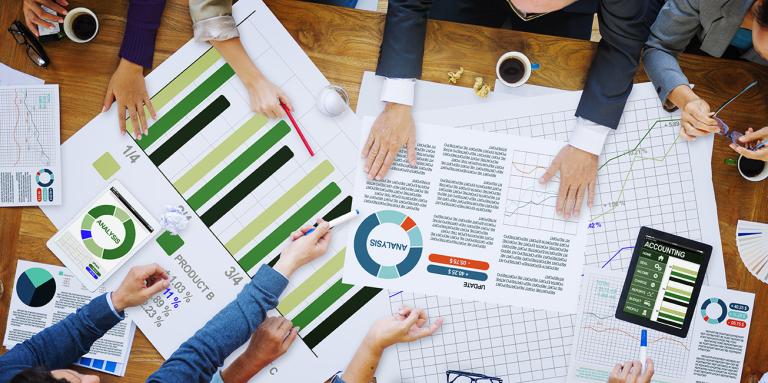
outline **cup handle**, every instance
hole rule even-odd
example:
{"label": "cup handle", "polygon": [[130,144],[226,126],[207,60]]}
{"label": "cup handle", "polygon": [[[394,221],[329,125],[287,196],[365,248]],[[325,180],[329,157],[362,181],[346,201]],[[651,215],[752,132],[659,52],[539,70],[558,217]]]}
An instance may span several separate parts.
{"label": "cup handle", "polygon": [[531,63],[531,70],[534,71],[539,69],[540,67],[541,66],[537,63]]}

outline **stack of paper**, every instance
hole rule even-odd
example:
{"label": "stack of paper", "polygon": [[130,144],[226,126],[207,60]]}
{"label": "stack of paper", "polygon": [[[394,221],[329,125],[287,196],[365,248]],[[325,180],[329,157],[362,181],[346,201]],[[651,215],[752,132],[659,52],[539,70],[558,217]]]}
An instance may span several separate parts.
{"label": "stack of paper", "polygon": [[740,256],[744,264],[747,268],[755,277],[764,282],[768,283],[768,224],[739,220],[737,225],[736,236],[736,240]]}

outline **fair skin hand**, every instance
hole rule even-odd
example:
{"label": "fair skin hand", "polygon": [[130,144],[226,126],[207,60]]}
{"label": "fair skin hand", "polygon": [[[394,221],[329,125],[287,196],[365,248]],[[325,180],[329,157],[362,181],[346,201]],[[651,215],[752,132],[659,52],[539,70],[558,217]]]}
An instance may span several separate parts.
{"label": "fair skin hand", "polygon": [[610,373],[608,383],[650,383],[654,372],[654,367],[653,362],[649,357],[646,361],[646,366],[645,371],[641,371],[642,367],[640,361],[629,361],[622,363],[617,363]]}
{"label": "fair skin hand", "polygon": [[686,85],[681,85],[674,88],[669,94],[668,99],[681,110],[681,131],[680,135],[688,141],[692,141],[698,137],[704,136],[719,131],[719,127],[717,121],[712,117],[714,113],[710,111],[709,103],[698,97],[690,87]]}
{"label": "fair skin hand", "polygon": [[442,318],[437,319],[434,324],[427,326],[428,318],[424,309],[412,309],[408,307],[403,307],[394,316],[381,319],[375,322],[365,337],[343,375],[343,380],[348,383],[367,383],[371,382],[383,352],[386,348],[397,343],[410,342],[432,335],[439,329],[443,322]]}
{"label": "fair skin hand", "polygon": [[[111,298],[115,309],[119,312],[123,312],[126,308],[140,305],[147,301],[150,297],[169,287],[169,277],[165,270],[157,264],[149,264],[151,265],[135,266],[130,270],[121,284],[118,289],[111,293]],[[59,379],[63,379],[71,383],[98,383],[100,380],[98,376],[82,374],[76,371],[68,369],[60,369],[51,371],[54,378]]]}
{"label": "fair skin hand", "polygon": [[[64,7],[68,6],[68,2],[65,0],[23,0],[23,12],[25,19],[25,23],[27,27],[34,35],[40,37],[37,28],[38,25],[46,28],[54,28],[53,22],[63,23],[63,17],[59,16],[58,15],[66,15],[67,11]],[[52,15],[43,10],[42,5],[56,12],[57,15]]]}
{"label": "fair skin hand", "polygon": [[591,208],[594,200],[597,171],[598,156],[567,144],[558,154],[540,180],[541,184],[547,184],[559,171],[560,175],[560,183],[556,207],[557,213],[567,219],[573,216],[579,216],[584,198],[586,197],[588,206]]}
{"label": "fair skin hand", "polygon": [[290,237],[291,242],[282,252],[280,258],[273,268],[288,279],[297,269],[321,256],[326,252],[331,239],[330,227],[327,222],[319,219],[318,224],[314,231],[307,235],[303,235],[313,226],[306,226],[297,231],[293,232]]}
{"label": "fair skin hand", "polygon": [[402,147],[406,145],[408,161],[411,166],[416,166],[416,148],[415,125],[412,115],[412,106],[393,103],[387,103],[384,110],[378,117],[374,123],[362,151],[361,155],[365,162],[364,168],[369,180],[380,180],[384,178],[392,165]]}
{"label": "fair skin hand", "polygon": [[293,110],[290,100],[282,90],[267,79],[258,69],[251,60],[244,48],[239,38],[234,38],[222,41],[213,41],[212,44],[227,62],[234,70],[245,86],[249,94],[251,109],[255,112],[267,116],[268,118],[275,119],[283,117],[285,113],[281,105],[281,102],[285,104],[289,111]]}
{"label": "fair skin hand", "polygon": [[[747,130],[745,135],[739,138],[739,142],[745,145],[751,144],[755,146],[760,143],[768,140],[768,127],[764,127],[756,132],[751,127]],[[747,158],[764,161],[768,161],[768,145],[765,146],[757,150],[750,150],[744,147],[731,143],[730,146],[733,150]]]}
{"label": "fair skin hand", "polygon": [[222,380],[226,383],[244,383],[286,352],[297,337],[298,327],[293,327],[290,321],[283,317],[271,317],[266,319],[254,332],[244,353],[238,356],[233,363],[221,372]]}
{"label": "fair skin hand", "polygon": [[116,100],[118,107],[117,116],[121,133],[126,134],[126,113],[130,118],[134,137],[140,139],[143,134],[147,134],[148,130],[148,118],[146,114],[145,106],[153,119],[156,119],[156,113],[146,89],[142,66],[121,58],[119,65],[110,80],[105,97],[103,101],[103,112],[107,111]]}

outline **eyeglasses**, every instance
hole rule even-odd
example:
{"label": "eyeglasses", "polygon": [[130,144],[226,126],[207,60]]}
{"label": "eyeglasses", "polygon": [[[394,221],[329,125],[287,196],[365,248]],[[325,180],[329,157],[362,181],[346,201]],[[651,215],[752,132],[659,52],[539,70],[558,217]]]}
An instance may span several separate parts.
{"label": "eyeglasses", "polygon": [[13,36],[17,44],[20,45],[26,46],[26,53],[30,60],[36,65],[45,68],[49,65],[50,61],[49,58],[35,36],[33,35],[25,25],[17,20],[12,23],[8,29],[8,30]]}
{"label": "eyeglasses", "polygon": [[521,10],[514,4],[513,0],[507,0],[507,1],[511,8],[514,13],[523,21],[529,21],[540,17],[545,15],[550,12],[538,13],[528,13]]}
{"label": "eyeglasses", "polygon": [[762,148],[766,143],[761,143],[757,145],[753,143],[744,144],[739,141],[740,136],[741,137],[745,135],[738,131],[732,131],[724,121],[717,116],[724,108],[736,99],[758,84],[757,79],[749,84],[738,93],[722,104],[715,112],[712,116],[717,122],[720,129],[716,134],[726,137],[735,145],[744,147],[751,150],[756,150]]}
{"label": "eyeglasses", "polygon": [[447,370],[446,373],[447,383],[503,383],[503,380],[501,378],[493,377],[482,374],[461,371],[455,370]]}

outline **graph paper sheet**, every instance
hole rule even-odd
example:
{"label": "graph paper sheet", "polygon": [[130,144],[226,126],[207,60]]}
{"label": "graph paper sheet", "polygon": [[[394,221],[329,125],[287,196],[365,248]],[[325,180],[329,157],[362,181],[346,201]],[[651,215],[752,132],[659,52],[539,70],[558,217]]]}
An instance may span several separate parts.
{"label": "graph paper sheet", "polygon": [[[344,282],[387,288],[395,288],[498,303],[506,302],[514,295],[518,305],[535,308],[557,307],[564,312],[575,313],[583,263],[582,255],[586,233],[585,217],[566,219],[557,215],[551,200],[559,186],[558,181],[541,187],[532,174],[562,149],[562,142],[523,137],[515,141],[506,141],[504,135],[480,132],[468,136],[459,130],[435,125],[417,124],[417,163],[415,167],[407,166],[405,155],[401,151],[385,180],[367,180],[360,163],[356,172],[354,199],[362,214],[350,224],[354,234],[348,237],[344,274]],[[374,118],[364,119],[362,139],[366,137]]]}
{"label": "graph paper sheet", "polygon": [[[424,304],[429,297],[419,300],[407,292],[391,291],[390,302],[394,313],[401,304],[426,307],[431,318],[444,317],[446,327],[465,339],[473,332],[487,327],[496,338],[504,330],[505,347],[482,348],[482,359],[474,362],[477,371],[501,377],[507,382],[566,382],[567,364],[573,338],[575,315],[477,303],[477,310],[473,310],[471,305],[465,305],[461,311]],[[513,92],[495,91],[490,103],[474,97],[467,88],[418,81],[417,90],[416,119],[424,123],[461,125],[467,128],[566,140],[573,123],[573,115],[581,92],[569,92],[538,87],[531,92],[526,89],[517,89]],[[681,158],[695,161],[701,168],[693,176],[696,180],[686,179],[687,189],[695,185],[697,210],[692,217],[703,227],[704,234],[697,239],[710,238],[714,249],[707,275],[708,284],[725,287],[725,277],[710,170],[712,137],[689,144],[679,142],[674,145],[682,148]],[[444,382],[446,369],[458,368],[459,364],[447,362],[438,355],[450,353],[451,347],[425,340],[396,346],[396,353],[385,354],[385,361],[400,366],[400,371],[379,373],[384,382]],[[653,225],[651,217],[636,220],[612,220],[623,230],[600,233],[591,230],[587,237],[587,265],[596,268],[625,270],[639,227],[646,224]],[[374,115],[380,110],[379,95],[383,79],[366,73],[361,89],[358,111],[361,115]],[[532,114],[525,112],[547,110],[569,120],[568,124],[547,123],[546,130],[533,131],[530,127],[530,121],[514,128],[515,120]],[[501,309],[525,313],[530,317],[549,318],[551,321],[538,321],[536,327],[516,316],[501,316],[498,324],[489,324],[476,318],[486,309]],[[630,98],[629,109],[638,99],[646,102],[661,115],[675,116],[664,112],[649,84],[636,84]],[[629,140],[631,136],[640,139],[639,131],[634,123],[634,132],[625,133],[628,125],[622,120],[622,126],[609,136],[608,143]],[[509,353],[522,355],[523,363],[517,363],[517,359],[509,360]],[[664,132],[665,137],[676,135],[677,130]],[[629,189],[633,188],[634,183],[632,177],[626,182]],[[514,339],[530,339],[522,344],[515,344]],[[621,168],[616,168],[614,178],[623,174]],[[551,98],[529,97],[546,94],[548,90]],[[552,346],[552,352],[531,352],[527,350],[549,350]],[[606,176],[601,174],[599,182],[607,182]],[[450,300],[454,308],[462,301]],[[544,371],[542,365],[556,367]],[[617,163],[613,163],[607,168],[615,168]],[[598,229],[606,230],[602,222]],[[606,158],[605,154],[600,159],[601,164]]]}
{"label": "graph paper sheet", "polygon": [[[654,368],[653,382],[739,382],[744,358],[753,309],[754,294],[724,289],[712,286],[704,286],[699,296],[688,337],[682,338],[648,329],[647,356],[653,360]],[[625,277],[625,273],[595,270],[586,273],[583,281],[574,344],[570,361],[568,382],[605,382],[614,364],[638,359],[641,327],[615,318],[615,314]]]}
{"label": "graph paper sheet", "polygon": [[[312,158],[287,119],[271,120],[251,112],[247,90],[230,67],[209,44],[189,42],[147,76],[147,85],[159,118],[149,126],[149,135],[139,140],[119,134],[115,110],[99,115],[63,145],[65,173],[78,182],[68,187],[68,204],[44,211],[57,226],[65,225],[97,192],[116,178],[157,218],[169,207],[181,207],[192,220],[179,236],[161,233],[113,276],[106,284],[119,282],[132,265],[156,262],[169,271],[172,289],[151,298],[145,305],[133,309],[128,313],[163,357],[168,357],[233,298],[262,266],[276,263],[290,233],[322,216],[327,220],[351,210],[351,175],[358,152],[359,122],[351,110],[336,118],[325,117],[317,110],[315,100],[328,82],[262,1],[248,1],[235,4],[234,14],[244,47],[259,69],[288,95],[294,108],[294,116],[316,153]],[[322,382],[348,363],[357,344],[374,320],[388,314],[386,294],[379,289],[340,283],[346,235],[344,226],[335,229],[327,254],[293,274],[276,310],[300,328],[299,337],[288,352],[253,378],[259,382]]]}
{"label": "graph paper sheet", "polygon": [[58,85],[30,85],[26,86],[0,86],[0,207],[15,206],[41,206],[62,204],[62,179],[60,169],[60,141],[59,96]]}

